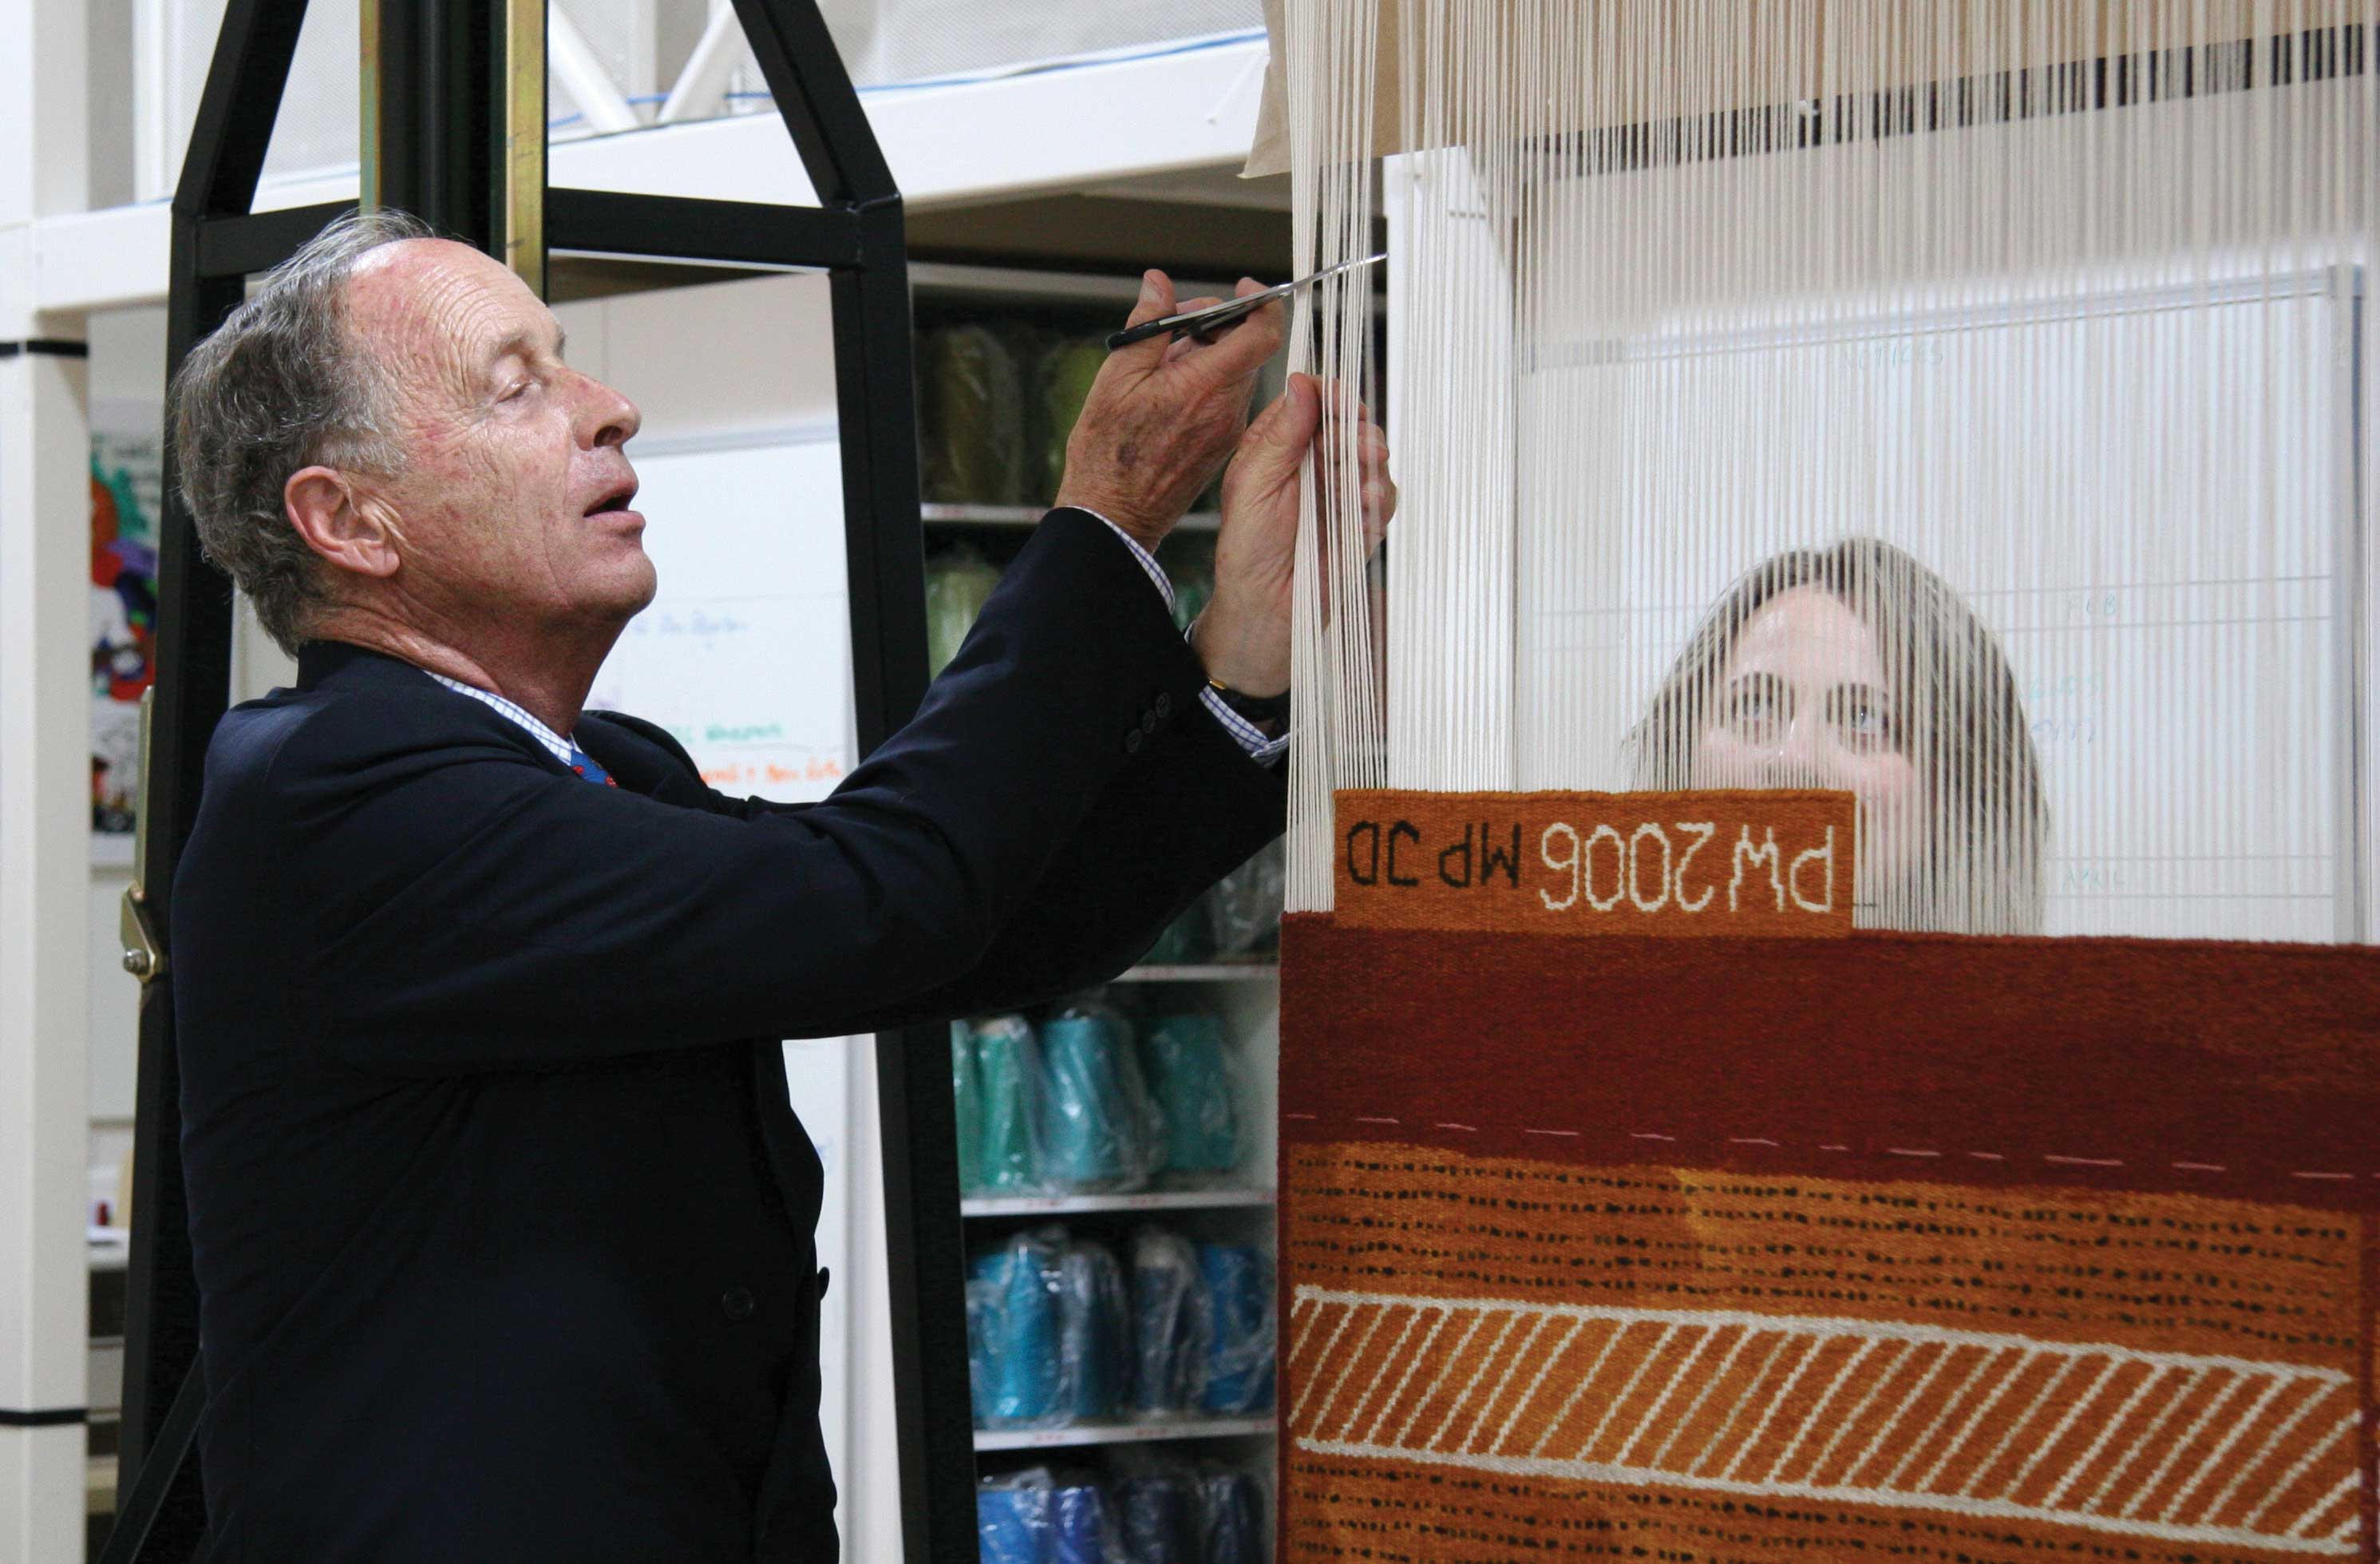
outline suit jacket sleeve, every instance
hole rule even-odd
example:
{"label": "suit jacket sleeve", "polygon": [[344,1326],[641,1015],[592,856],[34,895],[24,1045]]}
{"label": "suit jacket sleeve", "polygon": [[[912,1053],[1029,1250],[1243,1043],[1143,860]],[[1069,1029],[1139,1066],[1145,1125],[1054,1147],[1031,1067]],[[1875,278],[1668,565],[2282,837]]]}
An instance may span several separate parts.
{"label": "suit jacket sleeve", "polygon": [[[340,877],[306,898],[320,959],[293,996],[331,1050],[365,1068],[427,1073],[544,1063],[754,1036],[832,1035],[955,1009],[1073,979],[1157,928],[1191,892],[1279,826],[1280,780],[1194,733],[1202,673],[1135,562],[1094,518],[1062,510],[1045,519],[917,717],[820,804],[797,810],[714,805],[561,778],[513,747],[407,744],[404,726],[356,701],[319,712],[279,744],[267,789],[300,862],[341,864]],[[1114,931],[1064,938],[1065,910],[1035,906],[1062,893]],[[1220,801],[1227,829],[1204,828]]]}
{"label": "suit jacket sleeve", "polygon": [[[1281,833],[1287,800],[1281,773],[1257,764],[1202,709],[1186,717],[1161,725],[1133,762],[1108,785],[1076,830],[1052,857],[1045,875],[975,965],[950,984],[865,1013],[852,1023],[855,1031],[1024,1008],[1108,980],[1148,951],[1164,928],[1201,892]],[[605,712],[602,718],[630,729],[665,754],[669,776],[640,778],[660,795],[727,814],[805,811],[818,806],[730,797],[700,785],[695,763],[665,730],[633,717]],[[637,765],[635,751],[623,751],[623,763]]]}

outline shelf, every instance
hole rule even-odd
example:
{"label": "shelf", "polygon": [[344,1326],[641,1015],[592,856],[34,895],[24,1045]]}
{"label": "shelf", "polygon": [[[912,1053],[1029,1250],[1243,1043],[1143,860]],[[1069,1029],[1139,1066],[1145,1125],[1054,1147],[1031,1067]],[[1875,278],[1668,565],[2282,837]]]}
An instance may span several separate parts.
{"label": "shelf", "polygon": [[960,1204],[962,1217],[1032,1216],[1050,1215],[1269,1206],[1275,1200],[1271,1190],[1241,1188],[1062,1195],[991,1196],[963,1199]]}
{"label": "shelf", "polygon": [[[929,502],[921,505],[921,519],[929,524],[993,527],[1029,527],[1038,523],[1049,511],[1045,507],[978,505]],[[1220,527],[1219,512],[1195,512],[1184,516],[1175,529],[1182,532],[1216,532]]]}
{"label": "shelf", "polygon": [[1017,1430],[977,1430],[973,1443],[978,1452],[1131,1443],[1195,1438],[1265,1436],[1275,1433],[1275,1418],[1269,1416],[1109,1424],[1087,1424],[1062,1428]]}
{"label": "shelf", "polygon": [[1259,981],[1278,981],[1281,970],[1277,963],[1250,961],[1184,965],[1149,964],[1134,967],[1118,975],[1113,981],[1123,983]]}

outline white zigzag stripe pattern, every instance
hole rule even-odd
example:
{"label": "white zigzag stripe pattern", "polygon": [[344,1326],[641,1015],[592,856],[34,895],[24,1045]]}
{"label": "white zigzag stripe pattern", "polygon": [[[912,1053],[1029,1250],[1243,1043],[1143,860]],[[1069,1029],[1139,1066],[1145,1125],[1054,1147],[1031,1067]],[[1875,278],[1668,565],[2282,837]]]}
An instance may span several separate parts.
{"label": "white zigzag stripe pattern", "polygon": [[[1413,1297],[1299,1286],[1292,1301],[1287,1363],[1299,1387],[1290,1426],[1297,1448],[1320,1454],[1597,1482],[1659,1485],[1749,1496],[1834,1500],[2001,1520],[2033,1520],[2143,1538],[2337,1557],[2358,1551],[2362,1476],[2356,1463],[2357,1394],[2350,1375],[2324,1367],[1854,1319]],[[1420,1375],[1416,1338],[1452,1345]],[[1394,1344],[1372,1373],[1358,1367],[1365,1342]]]}

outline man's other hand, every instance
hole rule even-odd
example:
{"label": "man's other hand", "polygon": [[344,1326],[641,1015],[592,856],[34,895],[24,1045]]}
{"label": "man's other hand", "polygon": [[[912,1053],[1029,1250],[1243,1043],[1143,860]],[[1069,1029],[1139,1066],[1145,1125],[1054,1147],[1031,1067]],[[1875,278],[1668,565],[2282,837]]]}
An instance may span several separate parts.
{"label": "man's other hand", "polygon": [[[1398,503],[1386,439],[1366,408],[1342,387],[1295,373],[1283,395],[1246,431],[1223,483],[1221,532],[1217,545],[1214,593],[1196,629],[1194,642],[1209,677],[1242,693],[1262,699],[1290,687],[1292,586],[1297,553],[1301,493],[1309,450],[1323,491],[1318,499],[1328,516],[1349,483],[1360,493],[1366,560],[1379,544]],[[1328,568],[1321,583],[1325,617],[1330,612]]]}
{"label": "man's other hand", "polygon": [[[1093,510],[1153,551],[1220,470],[1245,429],[1257,371],[1281,348],[1284,331],[1282,308],[1273,301],[1208,342],[1160,336],[1113,351],[1100,368],[1068,442],[1065,473],[1055,503]],[[1172,283],[1163,271],[1147,272],[1128,326],[1220,301],[1209,298],[1177,303]],[[1261,284],[1243,278],[1237,296],[1261,291]]]}

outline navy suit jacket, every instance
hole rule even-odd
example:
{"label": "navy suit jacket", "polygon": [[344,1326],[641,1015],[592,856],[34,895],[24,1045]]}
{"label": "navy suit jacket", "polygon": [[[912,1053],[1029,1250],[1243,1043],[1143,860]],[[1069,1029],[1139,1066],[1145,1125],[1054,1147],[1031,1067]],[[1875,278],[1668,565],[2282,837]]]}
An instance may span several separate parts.
{"label": "navy suit jacket", "polygon": [[188,1176],[209,1406],[200,1430],[212,1560],[831,1560],[834,1491],[817,1424],[820,1162],[788,1100],[779,1038],[837,1035],[1026,1004],[1111,975],[1133,960],[1192,897],[1280,831],[1285,790],[1198,706],[1203,674],[1137,564],[1099,519],[1062,509],[1045,519],[915,719],[821,803],[797,807],[721,796],[660,729],[623,715],[589,715],[575,736],[619,787],[577,778],[514,723],[400,662],[337,642],[304,648],[298,685],[230,712],[210,748],[200,815],[176,878],[171,923]]}

